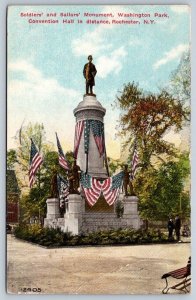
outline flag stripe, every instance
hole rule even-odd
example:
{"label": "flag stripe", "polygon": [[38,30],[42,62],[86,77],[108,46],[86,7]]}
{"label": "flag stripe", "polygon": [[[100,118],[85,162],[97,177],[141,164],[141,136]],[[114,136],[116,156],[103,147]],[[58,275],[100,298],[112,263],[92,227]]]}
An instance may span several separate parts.
{"label": "flag stripe", "polygon": [[97,146],[100,155],[101,157],[104,153],[104,125],[101,121],[97,120],[90,120],[90,123],[91,127],[95,142]]}
{"label": "flag stripe", "polygon": [[67,170],[68,166],[68,165],[64,158],[60,156],[59,157],[59,164],[64,168]]}
{"label": "flag stripe", "polygon": [[106,178],[108,179],[105,179],[102,185],[102,192],[103,190],[106,194],[108,190],[109,190],[111,186],[111,180],[113,179],[109,178]]}
{"label": "flag stripe", "polygon": [[31,140],[30,160],[29,175],[29,184],[31,189],[35,181],[35,177],[37,170],[40,166],[42,164],[43,160],[38,151],[32,139]]}
{"label": "flag stripe", "polygon": [[114,204],[119,193],[120,189],[122,185],[122,182],[124,174],[125,173],[121,172],[116,175],[112,176],[114,177],[107,178],[103,184],[102,188],[103,194],[107,203],[110,205]]}
{"label": "flag stripe", "polygon": [[85,196],[86,199],[89,205],[92,206],[96,203],[101,193],[101,186],[99,182],[96,178],[91,177],[89,174],[85,174],[83,171],[81,174],[81,183]]}
{"label": "flag stripe", "polygon": [[78,152],[79,147],[83,131],[84,127],[84,120],[80,120],[82,121],[78,121],[76,124],[75,129],[74,147],[74,157],[77,158]]}
{"label": "flag stripe", "polygon": [[92,184],[93,190],[98,193],[99,193],[100,196],[101,189],[101,185],[97,179],[96,178],[92,178]]}
{"label": "flag stripe", "polygon": [[58,149],[59,159],[59,163],[65,170],[69,170],[69,166],[64,154],[59,140],[56,132],[57,147]]}
{"label": "flag stripe", "polygon": [[119,188],[115,189],[117,190],[113,190],[112,194],[108,200],[108,202],[106,202],[110,205],[113,205],[119,193]]}
{"label": "flag stripe", "polygon": [[139,159],[136,147],[135,145],[132,161],[131,166],[131,180],[133,180],[136,174],[137,168],[138,163]]}
{"label": "flag stripe", "polygon": [[88,202],[90,205],[91,206],[93,206],[97,201],[99,197],[99,194],[94,192],[92,189],[87,189],[83,188],[85,193],[86,198]]}
{"label": "flag stripe", "polygon": [[34,175],[42,162],[42,158],[38,155],[40,154],[35,155],[37,156],[33,161],[33,169]]}

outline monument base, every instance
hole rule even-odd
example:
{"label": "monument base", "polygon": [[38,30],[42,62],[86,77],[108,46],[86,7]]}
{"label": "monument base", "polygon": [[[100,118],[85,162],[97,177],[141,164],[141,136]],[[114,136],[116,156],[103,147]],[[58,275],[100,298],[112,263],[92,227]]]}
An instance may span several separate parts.
{"label": "monument base", "polygon": [[48,198],[46,202],[47,204],[47,219],[56,219],[60,217],[59,200],[58,198],[49,198],[49,200]]}
{"label": "monument base", "polygon": [[141,226],[141,221],[139,217],[138,210],[138,197],[136,196],[124,196],[122,200],[124,205],[124,211],[123,218],[127,219],[127,223],[135,229],[139,229]]}
{"label": "monument base", "polygon": [[75,235],[79,234],[80,232],[81,223],[82,211],[84,211],[84,202],[82,199],[81,195],[77,194],[70,194],[68,197],[68,207],[65,214],[64,213],[64,218],[60,217],[59,204],[59,200],[57,199],[49,199],[45,202],[47,202],[47,218],[44,219],[44,227],[50,227],[55,228],[59,227],[62,231],[66,232],[70,232]]}
{"label": "monument base", "polygon": [[50,198],[46,200],[47,206],[47,215],[45,219],[44,220],[44,227],[50,227],[55,228],[57,227],[58,219],[59,218],[60,218],[59,200],[58,198],[57,198]]}
{"label": "monument base", "polygon": [[64,216],[65,223],[64,226],[64,231],[70,232],[75,235],[78,235],[80,232],[81,223],[82,213],[82,199],[81,195],[77,194],[70,194],[68,197],[68,209]]}
{"label": "monument base", "polygon": [[[139,229],[141,226],[141,221],[138,214],[138,198],[135,196],[121,196],[124,206],[124,213],[122,217],[118,218],[115,211],[109,212],[95,212],[90,210],[86,211],[85,208],[85,199],[80,195],[76,194],[72,194],[68,196],[68,208],[65,213],[63,218],[57,217],[58,213],[52,215],[56,217],[52,218],[51,207],[51,202],[53,205],[53,212],[54,210],[54,203],[57,204],[57,202],[52,199],[47,199],[47,217],[44,222],[44,227],[50,227],[55,228],[59,227],[62,231],[66,232],[70,232],[75,235],[78,235],[82,233],[94,232],[102,230],[106,230],[124,228],[124,229],[128,228]],[[55,207],[57,212],[59,210]]]}

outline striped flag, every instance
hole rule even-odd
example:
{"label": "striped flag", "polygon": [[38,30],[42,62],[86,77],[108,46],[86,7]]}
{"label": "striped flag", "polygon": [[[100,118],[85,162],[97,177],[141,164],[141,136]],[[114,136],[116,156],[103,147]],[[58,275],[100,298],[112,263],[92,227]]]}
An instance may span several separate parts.
{"label": "striped flag", "polygon": [[123,171],[112,177],[110,177],[102,181],[90,176],[90,175],[83,172],[81,174],[81,185],[84,191],[85,195],[85,197],[89,205],[91,206],[95,205],[95,204],[99,198],[101,193],[102,192],[105,199],[108,204],[110,205],[114,204],[115,201],[119,193],[120,189],[121,188],[124,174],[124,172]]}
{"label": "striped flag", "polygon": [[90,122],[93,135],[99,152],[99,153],[101,157],[104,153],[104,125],[101,121],[97,120],[91,120]]}
{"label": "striped flag", "polygon": [[130,179],[133,180],[135,176],[137,169],[137,167],[139,159],[136,147],[136,146],[135,144],[134,149],[131,165],[131,172]]}
{"label": "striped flag", "polygon": [[84,127],[84,120],[80,120],[82,121],[78,121],[76,124],[75,129],[74,147],[74,158],[76,158],[77,160],[78,151],[82,135],[82,134]]}
{"label": "striped flag", "polygon": [[104,180],[102,186],[102,190],[104,197],[106,201],[110,206],[114,204],[119,193],[122,185],[124,173],[123,171],[119,173],[118,174],[108,178]]}
{"label": "striped flag", "polygon": [[81,177],[80,182],[81,180],[81,185],[83,189],[85,196],[86,199],[89,205],[91,206],[95,205],[95,204],[99,198],[101,193],[101,184],[97,179],[90,176],[90,175],[83,172],[81,172]]}
{"label": "striped flag", "polygon": [[43,160],[36,147],[32,139],[31,138],[31,143],[30,158],[30,162],[29,175],[29,179],[30,187],[31,189],[33,185],[35,180],[35,176],[38,168],[39,168],[43,161]]}
{"label": "striped flag", "polygon": [[89,146],[90,130],[92,130],[92,133],[94,137],[98,150],[101,156],[105,153],[104,138],[104,125],[101,121],[97,120],[81,120],[76,123],[75,131],[74,148],[74,157],[77,158],[78,152],[79,147],[83,131],[84,129],[84,143],[85,153],[87,154],[89,151]]}
{"label": "striped flag", "polygon": [[58,188],[60,199],[64,199],[67,198],[67,197],[69,193],[69,181],[59,174],[57,176],[57,180]]}
{"label": "striped flag", "polygon": [[60,142],[58,138],[57,133],[56,134],[57,143],[59,158],[59,163],[65,170],[69,170],[69,166],[64,154],[62,148],[60,144]]}

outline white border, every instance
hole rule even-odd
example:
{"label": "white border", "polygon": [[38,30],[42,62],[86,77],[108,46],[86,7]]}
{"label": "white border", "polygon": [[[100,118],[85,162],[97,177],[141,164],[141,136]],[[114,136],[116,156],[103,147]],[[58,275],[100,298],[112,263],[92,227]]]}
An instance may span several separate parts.
{"label": "white border", "polygon": [[[196,83],[195,85],[196,77],[196,37],[196,0],[183,1],[167,0],[148,1],[150,0],[140,1],[141,0],[131,1],[125,0],[121,2],[121,0],[106,0],[108,1],[100,0],[77,0],[73,1],[61,0],[57,1],[53,0],[0,0],[0,47],[1,51],[0,56],[1,77],[0,82],[0,293],[1,299],[20,299],[20,296],[24,300],[31,298],[31,300],[47,298],[48,300],[56,298],[76,299],[80,298],[81,300],[86,299],[111,299],[117,299],[119,300],[123,298],[139,299],[139,300],[148,298],[149,299],[162,299],[166,297],[173,300],[182,299],[196,299],[196,286],[195,281],[196,277],[195,275],[196,265],[195,261],[196,245],[195,233],[196,225],[196,183],[196,137],[194,129],[196,129]],[[7,5],[21,5],[42,5],[46,4],[50,5],[67,4],[80,4],[93,5],[98,4],[102,5],[107,4],[147,4],[158,4],[162,5],[173,4],[187,4],[191,5],[192,13],[192,37],[191,35],[192,53],[192,147],[191,151],[192,169],[192,257],[192,278],[193,282],[191,295],[186,296],[176,295],[118,295],[120,296],[112,295],[103,296],[95,295],[97,296],[87,295],[41,295],[12,295],[6,294],[5,287],[6,283],[6,279],[5,275],[6,271],[6,262],[5,257],[6,253],[5,236],[5,163],[6,141],[6,9]]]}

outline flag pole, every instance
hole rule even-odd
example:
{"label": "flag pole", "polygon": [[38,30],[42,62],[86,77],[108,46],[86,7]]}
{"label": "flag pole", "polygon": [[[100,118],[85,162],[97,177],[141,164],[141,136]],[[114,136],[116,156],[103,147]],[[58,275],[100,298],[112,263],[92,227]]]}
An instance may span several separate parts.
{"label": "flag pole", "polygon": [[[88,126],[91,126],[89,124],[89,120],[87,119],[85,124],[86,126],[86,131],[88,134],[87,135],[87,139],[86,144],[88,142],[87,147],[86,151],[87,149],[86,156],[86,175],[88,172],[88,155],[89,149],[90,135],[90,128],[88,132]],[[84,138],[85,136],[85,127],[84,129]]]}
{"label": "flag pole", "polygon": [[88,151],[86,154],[86,175],[88,172]]}
{"label": "flag pole", "polygon": [[[39,214],[38,219],[39,217],[39,224],[41,220],[40,219],[40,208],[41,194],[41,183],[40,185],[41,175],[40,167],[39,165],[38,176],[38,183],[39,197]],[[42,136],[40,135],[39,147],[38,148],[39,154],[41,150]]]}

